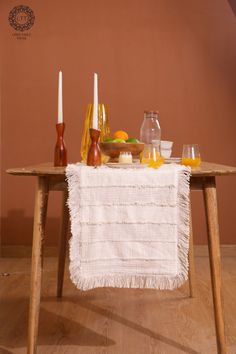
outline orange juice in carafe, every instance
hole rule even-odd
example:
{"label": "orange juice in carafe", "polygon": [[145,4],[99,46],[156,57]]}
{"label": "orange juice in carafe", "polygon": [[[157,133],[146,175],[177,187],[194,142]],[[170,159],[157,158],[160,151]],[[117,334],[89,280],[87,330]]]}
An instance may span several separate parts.
{"label": "orange juice in carafe", "polygon": [[[86,163],[87,160],[87,156],[90,144],[91,143],[90,138],[89,130],[92,126],[93,112],[93,104],[89,104],[87,109],[86,116],[84,123],[84,125],[81,144],[81,148],[80,152],[81,152],[82,161]],[[100,139],[101,143],[103,141],[110,136],[110,129],[109,127],[108,118],[105,105],[103,104],[99,104],[98,107],[98,128],[100,131]],[[104,155],[102,155],[102,162],[105,162],[109,159]]]}

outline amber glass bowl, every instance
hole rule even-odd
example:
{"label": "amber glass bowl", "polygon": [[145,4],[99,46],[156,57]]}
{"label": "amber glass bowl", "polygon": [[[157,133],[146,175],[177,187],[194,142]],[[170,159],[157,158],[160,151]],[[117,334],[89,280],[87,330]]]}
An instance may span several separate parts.
{"label": "amber glass bowl", "polygon": [[133,160],[140,160],[140,155],[144,149],[144,143],[124,143],[106,142],[102,142],[99,144],[101,149],[102,153],[110,158],[109,161],[112,162],[118,162],[118,159],[121,152],[129,152],[132,154]]}

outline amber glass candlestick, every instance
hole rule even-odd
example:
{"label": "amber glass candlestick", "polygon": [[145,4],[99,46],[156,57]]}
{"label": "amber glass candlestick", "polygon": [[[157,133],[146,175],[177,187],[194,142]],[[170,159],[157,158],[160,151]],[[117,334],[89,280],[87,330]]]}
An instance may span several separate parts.
{"label": "amber glass candlestick", "polygon": [[57,125],[56,123],[57,136],[57,140],[55,148],[54,157],[54,166],[67,166],[67,151],[64,140],[64,137],[65,123],[58,123]]}
{"label": "amber glass candlestick", "polygon": [[90,166],[100,166],[101,164],[101,155],[100,148],[98,142],[100,134],[100,130],[95,130],[97,129],[90,128],[89,130],[90,134],[91,142],[88,153],[87,160],[87,165]]}

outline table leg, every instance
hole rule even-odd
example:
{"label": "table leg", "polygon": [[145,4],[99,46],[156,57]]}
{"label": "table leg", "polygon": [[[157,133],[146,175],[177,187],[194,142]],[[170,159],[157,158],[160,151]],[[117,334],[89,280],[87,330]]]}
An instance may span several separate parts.
{"label": "table leg", "polygon": [[189,248],[189,287],[190,297],[192,298],[194,297],[195,289],[195,270],[194,255],[193,236],[192,220],[191,205],[190,206],[190,229]]}
{"label": "table leg", "polygon": [[59,248],[58,269],[57,290],[57,296],[58,298],[62,297],[63,286],[64,272],[65,262],[66,252],[67,234],[69,219],[69,211],[67,206],[68,192],[63,190],[62,205],[61,222],[59,238]]}
{"label": "table leg", "polygon": [[215,322],[217,342],[218,354],[226,354],[226,345],[224,324],[223,307],[221,280],[221,265],[220,250],[219,227],[218,221],[217,202],[217,197],[216,188],[215,177],[206,177],[203,186],[205,206],[208,234],[208,241],[210,264],[213,298],[214,308]]}
{"label": "table leg", "polygon": [[37,185],[35,199],[34,221],[33,236],[32,256],[31,275],[31,281],[30,304],[29,310],[28,345],[28,354],[35,354],[37,349],[38,324],[39,316],[40,301],[41,289],[42,269],[43,255],[42,248],[44,239],[45,231],[45,224],[47,211],[48,193],[48,181],[46,177],[38,177],[37,181]]}

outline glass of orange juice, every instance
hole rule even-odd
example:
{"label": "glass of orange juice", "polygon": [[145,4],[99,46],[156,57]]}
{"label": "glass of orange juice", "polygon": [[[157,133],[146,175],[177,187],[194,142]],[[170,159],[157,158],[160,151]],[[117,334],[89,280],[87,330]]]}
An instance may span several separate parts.
{"label": "glass of orange juice", "polygon": [[152,145],[154,144],[145,144],[145,146],[142,155],[142,163],[145,164],[149,164],[149,163],[157,160],[159,155],[159,154],[155,146]]}
{"label": "glass of orange juice", "polygon": [[185,144],[187,145],[183,145],[182,162],[183,165],[189,166],[195,168],[193,167],[198,167],[201,163],[201,159],[200,155],[199,146],[196,144]]}
{"label": "glass of orange juice", "polygon": [[142,154],[141,162],[144,164],[148,164],[148,167],[152,167],[157,168],[163,164],[164,160],[161,156],[160,152],[160,148],[159,145],[155,144],[145,144],[144,150]]}

